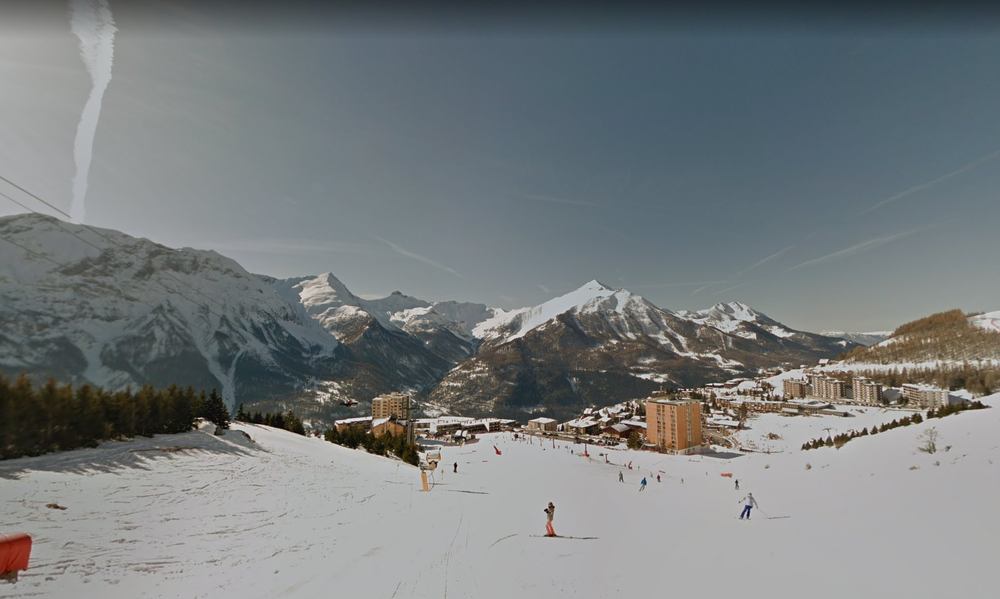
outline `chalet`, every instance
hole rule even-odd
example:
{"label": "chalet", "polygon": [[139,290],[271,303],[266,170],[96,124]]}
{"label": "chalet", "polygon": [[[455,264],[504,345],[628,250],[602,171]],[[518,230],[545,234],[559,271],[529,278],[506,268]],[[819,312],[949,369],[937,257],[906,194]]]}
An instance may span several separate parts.
{"label": "chalet", "polygon": [[338,433],[342,433],[351,428],[359,428],[363,430],[367,430],[371,428],[372,418],[370,417],[364,417],[336,420],[334,425]]}
{"label": "chalet", "polygon": [[557,429],[557,420],[550,418],[541,417],[535,419],[529,420],[527,427],[527,431],[542,432],[555,432]]}
{"label": "chalet", "polygon": [[584,435],[589,434],[593,434],[597,432],[599,428],[599,423],[595,420],[588,417],[574,420],[568,422],[563,425],[565,431],[572,434]]}
{"label": "chalet", "polygon": [[376,438],[386,434],[390,434],[394,436],[407,435],[407,430],[406,421],[397,419],[394,415],[387,418],[381,418],[372,420],[371,425],[371,432]]}
{"label": "chalet", "polygon": [[633,430],[624,424],[618,423],[620,424],[614,424],[606,427],[601,430],[602,434],[617,438],[628,438]]}

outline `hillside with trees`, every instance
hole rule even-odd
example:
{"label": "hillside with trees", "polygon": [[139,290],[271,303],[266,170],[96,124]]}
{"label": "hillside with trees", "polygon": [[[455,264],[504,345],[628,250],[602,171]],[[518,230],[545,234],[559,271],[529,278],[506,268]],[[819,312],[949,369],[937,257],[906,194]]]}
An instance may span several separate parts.
{"label": "hillside with trees", "polygon": [[889,339],[874,346],[856,348],[840,357],[845,363],[885,365],[890,364],[923,363],[939,361],[973,363],[987,360],[1000,361],[1000,333],[976,326],[970,322],[970,315],[957,309],[939,313],[904,324],[897,328]]}

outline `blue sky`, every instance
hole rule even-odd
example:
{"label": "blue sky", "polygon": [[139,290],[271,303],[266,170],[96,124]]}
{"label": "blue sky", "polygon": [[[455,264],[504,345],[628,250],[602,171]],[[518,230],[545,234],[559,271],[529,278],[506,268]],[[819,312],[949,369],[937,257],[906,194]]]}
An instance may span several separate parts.
{"label": "blue sky", "polygon": [[[232,18],[223,4],[207,9],[194,2],[109,4],[115,19],[114,64],[95,132],[85,221],[171,245],[215,249],[255,272],[283,277],[332,272],[359,295],[374,297],[396,290],[429,300],[457,299],[508,308],[537,304],[593,279],[637,292],[665,309],[697,309],[722,301],[740,301],[798,329],[883,330],[939,310],[1000,310],[997,224],[1000,219],[1000,39],[987,23],[959,20],[888,20],[857,14],[818,14],[807,20],[697,20],[588,18],[584,26],[563,26],[549,18],[462,18],[384,23],[377,15],[312,15],[304,5],[278,17],[264,12]],[[64,2],[42,2],[0,21],[0,173],[69,212],[74,174],[74,138],[92,86]],[[0,196],[0,215],[24,211]]]}

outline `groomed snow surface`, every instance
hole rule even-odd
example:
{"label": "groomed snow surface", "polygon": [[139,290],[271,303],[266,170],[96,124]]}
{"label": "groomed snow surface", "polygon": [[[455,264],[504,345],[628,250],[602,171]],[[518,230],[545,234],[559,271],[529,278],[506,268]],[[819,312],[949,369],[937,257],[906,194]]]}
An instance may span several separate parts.
{"label": "groomed snow surface", "polygon": [[[260,426],[237,425],[222,438],[204,431],[103,444],[99,448],[0,462],[0,534],[27,531],[35,541],[30,568],[15,585],[0,583],[0,597],[107,598],[447,597],[508,598],[660,596],[739,597],[996,597],[995,569],[1000,560],[1000,519],[996,515],[1000,489],[1000,408],[964,413],[851,441],[841,449],[797,450],[803,440],[903,415],[871,409],[853,418],[760,416],[743,435],[780,434],[771,452],[722,458],[611,451],[609,466],[592,445],[587,459],[577,445],[514,441],[509,434],[484,435],[465,448],[446,448],[431,493],[420,492],[420,471],[402,463]],[[556,504],[555,531],[598,540],[543,539],[546,503]],[[933,455],[917,452],[920,433],[935,426],[941,451]],[[749,521],[737,521],[745,491],[752,491],[760,506]],[[639,493],[639,480],[645,476],[650,484]],[[984,400],[999,405],[1000,394]]]}

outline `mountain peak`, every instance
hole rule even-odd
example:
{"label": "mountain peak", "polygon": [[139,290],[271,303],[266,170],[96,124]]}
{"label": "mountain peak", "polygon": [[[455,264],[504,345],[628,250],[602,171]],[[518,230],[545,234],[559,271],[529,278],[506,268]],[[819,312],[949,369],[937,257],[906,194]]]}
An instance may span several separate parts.
{"label": "mountain peak", "polygon": [[575,291],[614,291],[614,289],[600,282],[593,278]]}

